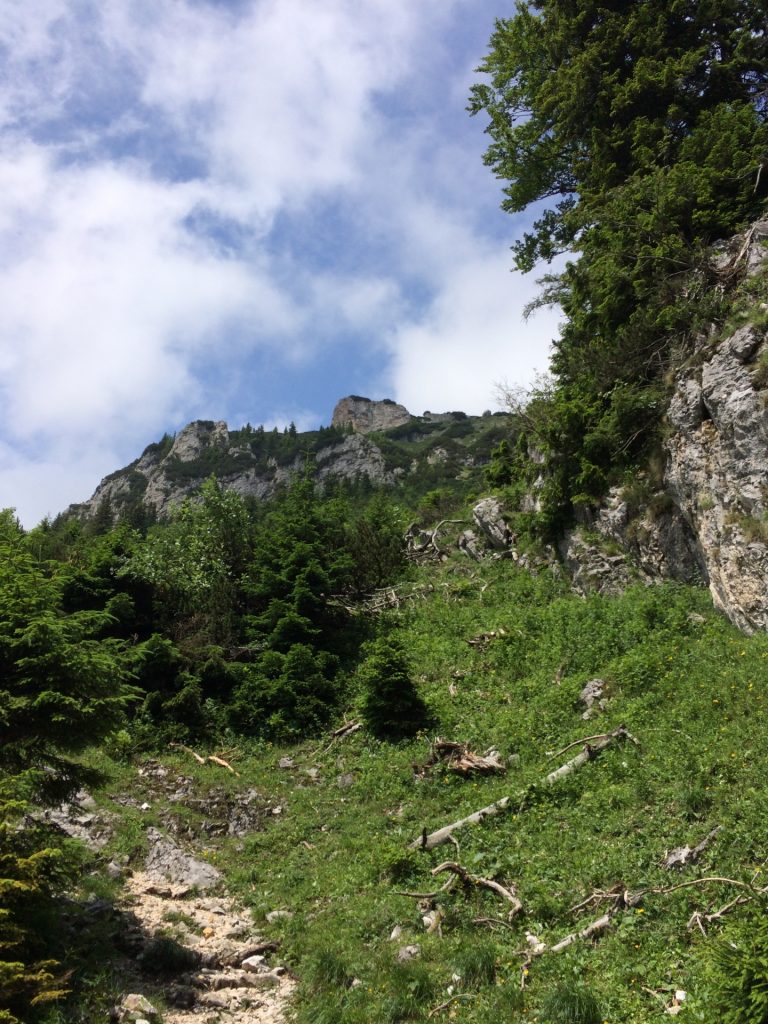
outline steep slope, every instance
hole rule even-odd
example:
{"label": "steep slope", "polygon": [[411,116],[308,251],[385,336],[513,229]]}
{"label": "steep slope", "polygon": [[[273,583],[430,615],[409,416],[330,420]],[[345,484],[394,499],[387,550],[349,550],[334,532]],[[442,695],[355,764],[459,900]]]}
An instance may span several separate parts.
{"label": "steep slope", "polygon": [[509,417],[503,414],[470,417],[460,412],[411,416],[404,408],[388,400],[377,402],[354,396],[337,403],[332,426],[314,431],[265,431],[263,427],[230,430],[225,422],[193,421],[174,437],[168,435],[160,442],[149,445],[138,459],[103,479],[89,500],[70,507],[68,514],[88,520],[102,511],[111,519],[142,509],[159,518],[165,518],[173,506],[196,492],[212,473],[225,488],[258,500],[266,500],[310,466],[321,489],[335,483],[352,487],[400,489],[421,494],[434,487],[477,478],[499,439],[509,434]]}
{"label": "steep slope", "polygon": [[[663,450],[665,462],[662,485],[654,494],[647,474],[622,487],[615,487],[601,508],[583,511],[581,525],[564,537],[562,549],[565,562],[576,574],[598,558],[599,538],[620,545],[634,566],[634,575],[647,580],[666,578],[708,584],[715,605],[745,632],[768,629],[768,315],[768,221],[760,221],[722,250],[721,267],[726,272],[743,271],[735,313],[727,324],[700,337],[691,356],[676,370],[667,409]],[[617,587],[616,572],[592,573],[591,581],[595,589]],[[615,570],[627,574],[620,558]],[[589,575],[581,571],[582,582]]]}

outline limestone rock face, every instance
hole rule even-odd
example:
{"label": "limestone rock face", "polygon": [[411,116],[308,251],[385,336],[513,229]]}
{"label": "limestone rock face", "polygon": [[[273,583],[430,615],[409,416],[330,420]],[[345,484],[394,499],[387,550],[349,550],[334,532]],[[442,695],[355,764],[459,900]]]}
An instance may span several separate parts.
{"label": "limestone rock face", "polygon": [[[267,500],[283,485],[302,473],[305,458],[302,454],[282,465],[276,459],[258,460],[246,446],[237,443],[224,422],[194,421],[180,431],[172,443],[150,445],[139,459],[124,469],[104,479],[88,502],[70,510],[84,517],[91,517],[106,500],[116,512],[137,496],[161,518],[167,516],[173,506],[198,491],[203,482],[214,472],[223,487],[260,500]],[[333,478],[352,481],[366,477],[374,486],[390,486],[394,480],[394,474],[387,470],[382,452],[373,442],[359,433],[340,438],[316,453],[317,481],[321,488]]]}
{"label": "limestone rock face", "polygon": [[386,470],[385,461],[381,451],[373,442],[361,435],[355,434],[347,437],[337,445],[319,452],[316,459],[317,469],[317,479],[321,484],[331,477],[353,480],[366,476],[372,484],[380,486],[392,484],[392,475]]}
{"label": "limestone rock face", "polygon": [[563,560],[573,574],[574,588],[581,593],[595,591],[617,593],[638,582],[649,584],[664,579],[694,584],[708,581],[706,562],[692,527],[668,495],[656,495],[650,503],[638,510],[631,509],[620,488],[612,488],[600,509],[592,516],[585,515],[582,526],[568,533],[561,545]]}
{"label": "limestone rock face", "polygon": [[[569,533],[560,551],[572,575],[575,589],[617,592],[631,583],[670,579],[708,584],[715,605],[745,632],[768,629],[768,395],[754,381],[755,360],[768,348],[767,334],[748,325],[716,344],[705,342],[693,365],[679,373],[668,410],[669,436],[665,444],[667,457],[663,491],[643,508],[631,512],[619,488],[612,489],[601,509],[586,524],[601,543],[589,542],[582,528]],[[604,554],[605,541],[623,549],[629,559]]]}
{"label": "limestone rock face", "polygon": [[[614,489],[598,511],[566,538],[560,552],[573,574],[575,588],[615,591],[634,581],[650,582],[664,578],[708,584],[715,605],[745,632],[768,629],[768,396],[764,370],[768,357],[768,333],[763,326],[765,307],[756,307],[753,319],[726,336],[702,337],[696,352],[678,372],[667,414],[669,432],[665,445],[667,460],[662,489],[641,507],[630,510],[621,489]],[[722,267],[732,266],[737,253],[748,275],[764,273],[768,264],[768,221],[755,224],[747,235],[734,239],[725,247],[720,259]],[[631,561],[625,565],[598,550],[608,542],[625,551]]]}
{"label": "limestone rock face", "polygon": [[636,574],[626,554],[607,551],[604,545],[584,536],[581,530],[576,529],[567,532],[559,545],[560,552],[563,562],[571,577],[571,584],[574,591],[582,595],[597,593],[608,595],[616,595],[622,592],[636,580]]}
{"label": "limestone rock face", "polygon": [[178,459],[183,462],[193,461],[199,457],[204,449],[215,446],[224,448],[228,447],[229,435],[227,424],[222,421],[215,422],[198,420],[190,423],[177,434],[170,451],[170,456]]}
{"label": "limestone rock face", "polygon": [[768,491],[768,414],[765,391],[758,390],[753,379],[754,361],[766,347],[766,333],[747,325],[719,344],[703,366],[680,373],[667,418],[673,431],[667,443],[669,458],[665,482],[681,513],[694,531],[714,602],[738,626],[747,631],[768,628],[768,556],[766,518]]}
{"label": "limestone rock face", "polygon": [[359,396],[348,396],[340,400],[335,406],[332,417],[332,426],[343,427],[350,425],[355,431],[363,434],[392,428],[409,422],[412,417],[405,407],[387,399],[378,401]]}

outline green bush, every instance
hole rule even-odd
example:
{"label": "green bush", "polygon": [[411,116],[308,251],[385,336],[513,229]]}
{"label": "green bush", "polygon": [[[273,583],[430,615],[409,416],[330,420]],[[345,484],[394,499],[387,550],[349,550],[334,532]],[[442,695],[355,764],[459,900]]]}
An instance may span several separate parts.
{"label": "green bush", "polygon": [[429,718],[428,711],[411,678],[409,662],[402,643],[394,636],[380,638],[366,646],[367,655],[359,670],[363,691],[362,716],[368,729],[379,738],[393,740],[415,735],[418,731],[426,726]]}
{"label": "green bush", "polygon": [[731,924],[722,937],[714,943],[711,952],[711,964],[715,977],[714,1001],[719,1012],[717,1019],[724,1024],[765,1024],[768,1020],[768,902],[764,898],[750,906],[742,919]]}

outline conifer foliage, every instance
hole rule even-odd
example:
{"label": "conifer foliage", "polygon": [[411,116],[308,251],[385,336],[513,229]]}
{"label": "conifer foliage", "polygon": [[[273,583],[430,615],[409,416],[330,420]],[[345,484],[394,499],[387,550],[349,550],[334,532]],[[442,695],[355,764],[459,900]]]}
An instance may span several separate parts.
{"label": "conifer foliage", "polygon": [[362,712],[367,728],[380,739],[395,740],[413,736],[428,724],[429,718],[428,710],[412,679],[409,661],[402,642],[394,633],[380,637],[366,646],[366,657],[359,669],[363,690]]}
{"label": "conifer foliage", "polygon": [[0,1021],[27,1020],[30,1006],[52,1000],[60,994],[54,963],[41,954],[41,936],[28,926],[67,873],[58,848],[34,825],[22,819],[31,802],[56,802],[72,794],[80,783],[84,772],[74,756],[118,726],[132,694],[124,642],[103,636],[113,620],[107,611],[62,612],[61,599],[65,573],[37,563],[11,511],[0,512],[0,820]]}
{"label": "conifer foliage", "polygon": [[756,174],[768,150],[768,41],[762,0],[542,0],[520,3],[514,16],[497,22],[486,59],[480,68],[489,78],[473,87],[470,111],[489,115],[487,163],[506,184],[503,207],[514,214],[532,207],[538,215],[532,230],[514,245],[517,268],[525,271],[564,252],[571,256],[563,273],[548,276],[541,302],[560,302],[567,318],[552,361],[558,385],[547,443],[552,473],[551,506],[599,495],[613,466],[629,464],[644,453],[658,420],[662,396],[659,384],[669,364],[672,345],[716,313],[710,300],[716,293],[704,253],[706,245],[730,235],[761,212],[764,199],[755,187]]}

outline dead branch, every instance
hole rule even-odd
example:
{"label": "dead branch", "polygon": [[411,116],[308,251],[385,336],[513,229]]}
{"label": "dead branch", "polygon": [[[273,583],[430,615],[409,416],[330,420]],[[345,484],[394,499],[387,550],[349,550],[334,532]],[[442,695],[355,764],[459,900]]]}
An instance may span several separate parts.
{"label": "dead branch", "polygon": [[[718,277],[727,282],[730,278],[735,277],[738,270],[739,265],[746,255],[753,240],[755,229],[753,225],[747,232],[742,246],[737,255],[732,258],[727,264],[718,271]],[[758,187],[763,167],[761,163],[757,176],[755,184],[755,189]]]}
{"label": "dead branch", "polygon": [[591,922],[584,928],[571,932],[552,945],[548,945],[532,934],[526,935],[530,949],[518,952],[526,957],[521,980],[521,987],[524,987],[525,979],[533,960],[547,953],[559,953],[578,941],[590,940],[602,934],[613,926],[614,919],[620,911],[633,908],[641,901],[644,893],[631,894],[626,889],[615,894],[612,907],[605,913]]}
{"label": "dead branch", "polygon": [[[430,850],[451,840],[453,832],[466,826],[480,823],[486,819],[497,815],[513,806],[524,806],[526,801],[534,787],[528,787],[514,802],[510,796],[506,796],[483,808],[453,823],[428,834],[425,829],[420,837],[409,844],[409,848]],[[627,739],[636,744],[638,742],[622,724],[612,731],[592,738],[594,743],[584,743],[584,748],[579,754],[545,777],[542,784],[548,787],[598,757],[600,753],[615,743]]]}
{"label": "dead branch", "polygon": [[457,519],[444,519],[430,530],[421,529],[416,522],[410,524],[405,534],[406,550],[407,555],[414,561],[442,560],[445,554],[438,544],[437,539],[444,527],[448,525],[466,525],[469,520]]}
{"label": "dead branch", "polygon": [[206,763],[206,759],[190,748],[182,744],[174,742],[169,743],[170,748],[180,749],[194,758],[198,764],[203,765]]}
{"label": "dead branch", "polygon": [[430,768],[439,763],[444,763],[448,769],[466,777],[473,774],[487,774],[506,771],[506,767],[500,758],[499,752],[494,748],[488,750],[485,755],[479,755],[470,750],[467,745],[454,741],[444,740],[438,737],[430,746],[430,755],[427,761],[421,766],[413,765],[419,777],[423,776]]}
{"label": "dead branch", "polygon": [[460,993],[451,996],[450,998],[432,1009],[428,1014],[428,1018],[431,1018],[435,1016],[439,1013],[449,1008],[456,1002],[469,1000],[477,997],[472,993]]}
{"label": "dead branch", "polygon": [[406,891],[396,891],[396,894],[405,897],[423,900],[431,900],[442,894],[449,892],[455,885],[458,877],[454,875],[449,878],[439,889],[428,893],[421,893]]}
{"label": "dead branch", "polygon": [[515,926],[511,923],[502,919],[489,917],[481,917],[473,919],[474,924],[482,925],[483,924],[491,926],[498,926],[513,929]]}
{"label": "dead branch", "polygon": [[692,879],[672,886],[662,887],[654,887],[642,891],[641,896],[647,893],[657,895],[666,895],[681,889],[698,886],[703,884],[718,883],[731,885],[748,890],[751,894],[756,894],[768,891],[768,887],[765,889],[755,889],[751,883],[726,877],[718,876],[709,876],[696,879]]}
{"label": "dead branch", "polygon": [[607,735],[604,733],[584,737],[570,743],[560,750],[548,754],[548,759],[551,760],[562,755],[577,746],[583,745],[598,740],[602,739]]}
{"label": "dead branch", "polygon": [[663,867],[669,869],[680,869],[696,862],[701,854],[718,834],[722,830],[722,826],[717,826],[693,848],[687,845],[673,849],[670,853],[666,854],[662,864]]}
{"label": "dead branch", "polygon": [[352,734],[362,728],[362,723],[355,721],[352,721],[345,723],[330,734],[335,739],[340,739]]}
{"label": "dead branch", "polygon": [[353,720],[344,724],[340,727],[331,733],[331,739],[327,746],[315,750],[312,755],[314,757],[321,756],[327,753],[338,740],[346,738],[362,728],[362,723]]}
{"label": "dead branch", "polygon": [[171,748],[180,749],[194,758],[198,764],[203,765],[209,762],[216,764],[225,768],[235,775],[239,777],[239,773],[224,759],[216,755],[210,755],[203,757],[190,748],[180,743],[171,742],[169,745]]}
{"label": "dead branch", "polygon": [[618,883],[609,890],[597,890],[588,897],[569,909],[569,913],[574,914],[594,904],[605,900],[614,901],[625,891],[622,883]]}
{"label": "dead branch", "polygon": [[505,886],[491,879],[472,875],[462,866],[456,862],[445,862],[432,869],[431,874],[435,876],[446,871],[451,872],[460,879],[465,888],[473,886],[490,890],[500,896],[512,905],[507,918],[511,920],[523,909],[522,904],[514,888]]}
{"label": "dead branch", "polygon": [[241,775],[224,759],[215,755],[209,755],[207,759],[208,761],[225,768],[237,777]]}

